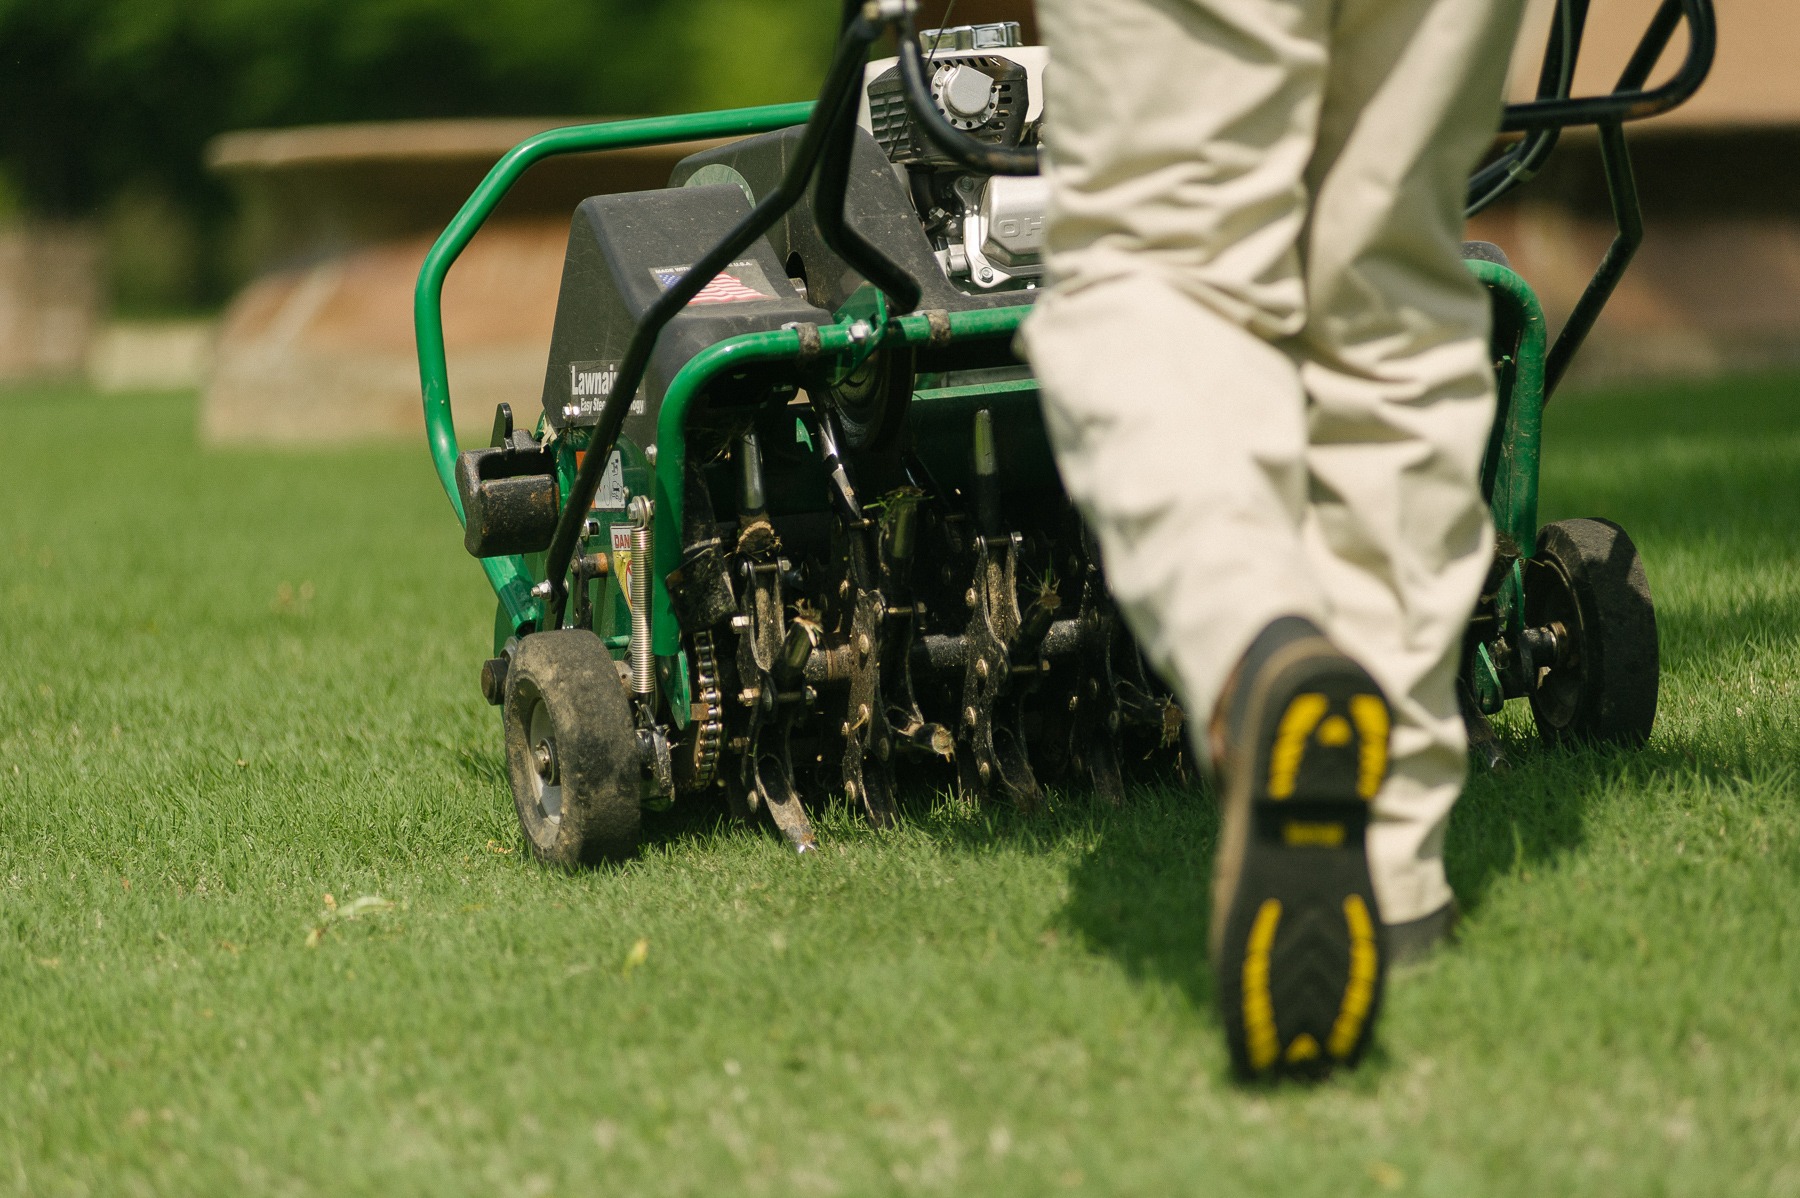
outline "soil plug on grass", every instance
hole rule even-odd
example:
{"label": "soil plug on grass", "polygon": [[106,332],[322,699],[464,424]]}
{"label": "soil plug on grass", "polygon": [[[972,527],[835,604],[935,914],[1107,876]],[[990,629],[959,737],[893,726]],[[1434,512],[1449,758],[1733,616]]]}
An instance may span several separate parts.
{"label": "soil plug on grass", "polygon": [[324,910],[321,914],[321,922],[309,929],[305,941],[305,948],[316,948],[320,945],[331,923],[335,921],[352,921],[368,915],[384,912],[392,908],[394,903],[379,896],[362,896],[340,906],[332,895],[328,893],[324,896]]}
{"label": "soil plug on grass", "polygon": [[646,963],[649,950],[649,941],[644,938],[638,938],[626,955],[621,971],[622,975],[628,977],[637,969]]}

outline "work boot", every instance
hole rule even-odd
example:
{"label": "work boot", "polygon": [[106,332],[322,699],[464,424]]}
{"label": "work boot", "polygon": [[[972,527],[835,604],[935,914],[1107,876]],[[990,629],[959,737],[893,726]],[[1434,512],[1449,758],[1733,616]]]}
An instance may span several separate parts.
{"label": "work boot", "polygon": [[1214,727],[1215,758],[1223,808],[1223,829],[1215,868],[1211,946],[1220,1009],[1235,1070],[1247,1079],[1283,1076],[1317,1077],[1361,1059],[1379,1011],[1386,963],[1383,934],[1364,848],[1370,805],[1387,777],[1390,709],[1377,684],[1306,619],[1284,616],[1264,630],[1246,653],[1222,701]]}

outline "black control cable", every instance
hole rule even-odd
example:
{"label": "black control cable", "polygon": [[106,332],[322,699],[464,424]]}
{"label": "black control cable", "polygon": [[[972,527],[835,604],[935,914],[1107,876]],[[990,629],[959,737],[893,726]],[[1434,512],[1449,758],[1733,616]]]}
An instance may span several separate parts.
{"label": "black control cable", "polygon": [[[1473,217],[1536,175],[1560,141],[1561,126],[1532,130],[1495,160],[1481,169],[1469,181],[1465,217]],[[1565,99],[1571,96],[1574,76],[1584,35],[1590,0],[1558,0],[1538,84],[1536,99]]]}
{"label": "black control cable", "polygon": [[[1716,51],[1716,25],[1712,0],[1663,0],[1613,92],[1598,96],[1541,99],[1507,106],[1502,123],[1504,133],[1638,120],[1658,115],[1681,105],[1695,93],[1709,74]],[[1687,26],[1689,43],[1683,64],[1669,81],[1654,89],[1645,89],[1644,83],[1683,20]]]}
{"label": "black control cable", "polygon": [[[548,549],[545,582],[545,627],[560,627],[568,596],[565,580],[583,526],[632,401],[643,380],[660,332],[699,292],[801,200],[814,173],[836,139],[848,139],[854,132],[842,122],[847,100],[854,123],[854,98],[862,85],[869,48],[883,35],[890,17],[879,7],[873,4],[851,7],[813,114],[782,180],[728,235],[704,255],[650,306],[635,328],[614,385],[603,406]],[[872,260],[864,265],[890,277],[876,281],[905,307],[916,306],[921,286],[896,266],[887,271]],[[852,231],[837,251],[855,266],[858,248],[874,249]],[[836,223],[839,232],[845,232],[840,191]],[[847,178],[848,145],[842,151]]]}
{"label": "black control cable", "polygon": [[[1560,0],[1536,100],[1506,107],[1502,130],[1525,133],[1524,138],[1470,179],[1466,216],[1482,211],[1537,173],[1556,145],[1562,129],[1572,125],[1607,125],[1659,115],[1680,105],[1692,96],[1709,74],[1716,51],[1716,20],[1712,0],[1665,0],[1652,19],[1613,91],[1603,96],[1572,98],[1573,76],[1585,30],[1589,0]],[[1682,65],[1666,85],[1645,91],[1647,78],[1683,20],[1688,25],[1689,45]]]}

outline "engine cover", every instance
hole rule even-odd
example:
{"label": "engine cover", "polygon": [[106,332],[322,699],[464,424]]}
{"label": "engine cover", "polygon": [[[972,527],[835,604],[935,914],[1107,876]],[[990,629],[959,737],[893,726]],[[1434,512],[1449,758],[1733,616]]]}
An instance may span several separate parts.
{"label": "engine cover", "polygon": [[[945,275],[904,182],[875,139],[865,129],[855,130],[845,212],[850,224],[923,284],[920,308],[954,311],[1019,304],[1020,294],[972,294],[955,287]],[[801,142],[805,130],[796,128],[744,139],[685,158],[673,171],[672,187],[685,188],[716,178],[734,180],[741,191],[761,198],[777,187]],[[769,231],[768,241],[790,272],[808,278],[810,301],[835,311],[865,282],[826,246],[814,219],[810,195]]]}
{"label": "engine cover", "polygon": [[[653,303],[751,211],[741,188],[724,184],[592,197],[578,206],[571,228],[542,398],[547,422],[555,429],[596,424],[639,320]],[[732,336],[778,329],[789,323],[826,323],[832,316],[800,298],[769,241],[761,237],[677,315],[661,333],[643,384],[625,421],[624,435],[639,444],[653,444],[661,400],[680,369],[697,353]]]}

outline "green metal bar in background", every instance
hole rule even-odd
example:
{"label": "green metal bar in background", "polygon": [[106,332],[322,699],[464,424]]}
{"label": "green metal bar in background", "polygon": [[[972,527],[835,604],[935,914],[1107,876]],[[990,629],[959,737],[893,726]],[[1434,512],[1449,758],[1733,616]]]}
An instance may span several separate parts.
{"label": "green metal bar in background", "polygon": [[1039,383],[1034,377],[1025,377],[1015,379],[986,383],[970,384],[914,391],[914,401],[932,401],[987,396],[1002,396],[1039,391]]}
{"label": "green metal bar in background", "polygon": [[[1496,524],[1528,553],[1535,540],[1547,330],[1540,302],[1525,281],[1510,269],[1475,260],[1467,264],[1479,280],[1517,307],[1521,332],[1518,362],[1506,417],[1510,424],[1491,506]],[[740,336],[711,346],[691,359],[672,381],[658,416],[655,525],[657,574],[665,574],[681,557],[687,453],[685,424],[692,405],[714,374],[749,363],[798,359],[800,336],[794,329]],[[949,314],[950,337],[956,340],[1011,336],[1032,309],[1021,306]],[[681,650],[679,633],[665,585],[660,577],[653,580],[653,649],[658,656],[672,656]],[[934,336],[930,318],[914,313],[892,322],[889,333],[912,345],[929,344]],[[819,328],[821,353],[844,352],[852,346],[848,324],[833,324]],[[1031,384],[1021,380],[1007,384],[1011,389]]]}
{"label": "green metal bar in background", "polygon": [[[682,549],[687,451],[686,422],[692,404],[711,379],[720,372],[754,362],[798,360],[801,353],[800,334],[794,329],[742,335],[708,347],[687,362],[669,385],[658,416],[654,529],[656,574],[653,579],[651,620],[654,653],[665,658],[680,652],[680,632],[663,577],[679,562]],[[978,339],[1013,335],[1030,311],[1029,305],[952,313],[947,317],[951,340]],[[887,335],[912,345],[929,344],[935,336],[929,316],[915,313],[892,322]],[[820,353],[841,353],[854,348],[849,322],[819,327]]]}
{"label": "green metal bar in background", "polygon": [[[1014,335],[1032,309],[1027,305],[991,308],[948,313],[948,322],[951,338],[959,340],[1006,336]],[[924,313],[911,313],[895,321],[906,343],[915,345],[928,344],[933,340],[930,317]]]}
{"label": "green metal bar in background", "polygon": [[1515,307],[1522,332],[1511,391],[1499,416],[1505,423],[1490,506],[1497,531],[1513,540],[1522,555],[1530,556],[1536,541],[1539,474],[1548,339],[1545,317],[1538,298],[1523,278],[1508,268],[1492,262],[1472,259],[1465,264],[1484,285]]}
{"label": "green metal bar in background", "polygon": [[[435,468],[460,524],[465,518],[453,476],[458,449],[449,390],[442,316],[442,288],[451,267],[512,186],[532,165],[554,156],[750,135],[777,130],[807,121],[813,109],[811,102],[612,122],[548,130],[519,144],[495,165],[426,255],[415,290],[415,325],[427,436]],[[530,595],[531,579],[522,557],[483,558],[481,566],[515,626],[541,618],[541,607]]]}

